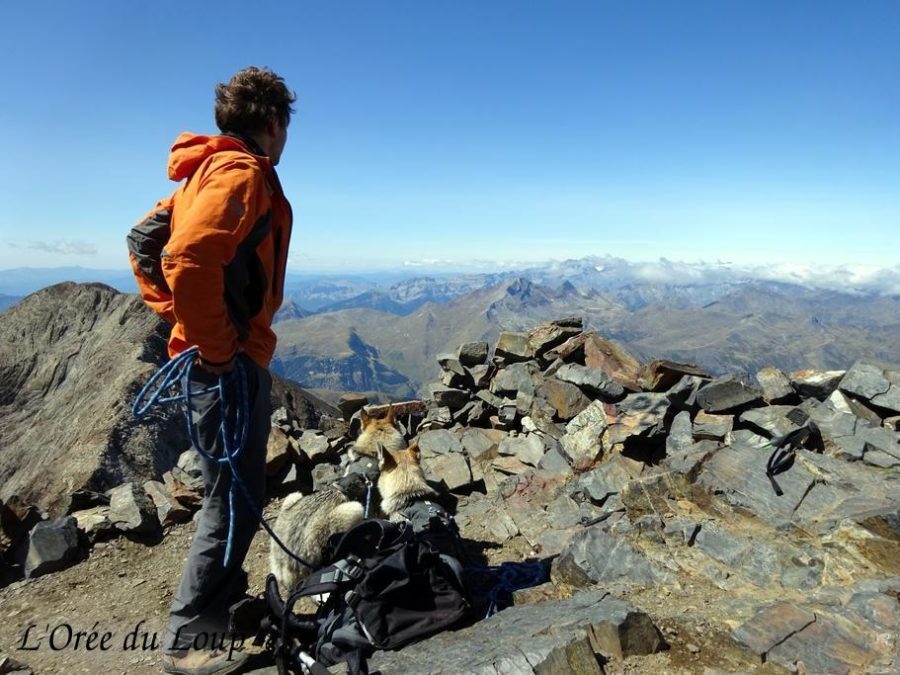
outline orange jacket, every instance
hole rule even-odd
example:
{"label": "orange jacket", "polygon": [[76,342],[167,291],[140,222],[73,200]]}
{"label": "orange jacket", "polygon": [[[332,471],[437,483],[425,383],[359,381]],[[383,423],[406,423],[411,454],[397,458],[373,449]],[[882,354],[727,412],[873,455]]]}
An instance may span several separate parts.
{"label": "orange jacket", "polygon": [[169,198],[157,205],[171,214],[171,233],[162,253],[162,273],[171,292],[171,307],[160,308],[174,323],[168,345],[170,357],[196,344],[202,358],[213,363],[226,363],[241,350],[262,367],[268,368],[277,341],[271,326],[274,315],[281,304],[292,221],[291,209],[268,157],[253,154],[245,143],[231,136],[205,136],[183,133],[176,141],[169,156],[168,173],[172,181],[188,180]]}

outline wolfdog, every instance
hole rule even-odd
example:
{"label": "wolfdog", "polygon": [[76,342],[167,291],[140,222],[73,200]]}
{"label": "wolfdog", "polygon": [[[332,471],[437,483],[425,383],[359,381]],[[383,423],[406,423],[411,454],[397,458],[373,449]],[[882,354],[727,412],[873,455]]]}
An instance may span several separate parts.
{"label": "wolfdog", "polygon": [[357,473],[353,473],[314,493],[305,496],[298,493],[292,494],[285,498],[273,530],[286,547],[311,566],[301,564],[286,554],[273,539],[270,545],[270,570],[275,576],[282,592],[289,593],[303,579],[322,565],[327,542],[333,535],[347,531],[363,519],[367,485],[365,477]]}
{"label": "wolfdog", "polygon": [[403,435],[396,424],[396,417],[393,407],[389,406],[387,413],[383,418],[371,417],[364,408],[360,411],[362,425],[360,434],[348,452],[349,458],[354,461],[363,456],[379,458],[379,445],[390,451],[399,451],[405,448],[407,444]]}
{"label": "wolfdog", "polygon": [[380,509],[389,520],[401,520],[405,517],[399,512],[415,502],[435,498],[438,494],[427,483],[420,462],[420,452],[417,444],[413,443],[409,447],[396,452],[379,445],[379,475],[377,484],[381,500]]}

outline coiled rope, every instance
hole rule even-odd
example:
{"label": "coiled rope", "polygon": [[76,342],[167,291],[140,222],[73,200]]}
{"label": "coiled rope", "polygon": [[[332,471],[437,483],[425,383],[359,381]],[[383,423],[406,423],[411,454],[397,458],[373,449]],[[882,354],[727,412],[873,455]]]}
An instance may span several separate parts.
{"label": "coiled rope", "polygon": [[[236,494],[239,490],[246,503],[269,535],[288,556],[300,564],[312,570],[313,566],[290,550],[278,537],[265,520],[262,509],[258,507],[242,478],[236,461],[245,447],[249,428],[249,401],[246,366],[237,358],[231,373],[219,375],[217,384],[195,391],[191,388],[191,375],[200,349],[192,347],[173,358],[154,373],[135,398],[132,408],[134,416],[140,420],[155,404],[183,402],[188,431],[193,447],[207,460],[228,467],[231,473],[228,497],[229,513],[229,524],[223,565],[228,567],[233,550]],[[220,408],[220,425],[217,433],[222,440],[222,455],[217,457],[215,450],[204,448],[201,444],[197,427],[193,420],[192,397],[216,391]],[[230,422],[227,407],[229,389],[235,388],[234,422]]]}
{"label": "coiled rope", "polygon": [[488,618],[503,605],[510,604],[513,591],[535,586],[549,580],[548,567],[543,561],[519,562],[507,561],[495,566],[469,566],[464,569],[465,574],[488,579],[491,584],[486,594],[489,602],[484,618]]}

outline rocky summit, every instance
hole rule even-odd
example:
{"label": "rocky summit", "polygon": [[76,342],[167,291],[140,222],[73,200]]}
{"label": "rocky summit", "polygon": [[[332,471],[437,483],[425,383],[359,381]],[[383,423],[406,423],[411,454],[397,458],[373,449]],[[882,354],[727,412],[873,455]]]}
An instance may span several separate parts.
{"label": "rocky summit", "polygon": [[[548,673],[703,672],[894,673],[900,664],[900,365],[861,359],[845,371],[778,371],[713,377],[694,365],[659,359],[645,363],[572,317],[502,333],[493,344],[470,341],[437,357],[441,375],[422,400],[395,401],[391,407],[407,439],[418,443],[426,474],[454,514],[466,546],[466,566],[526,563],[547,573],[480,591],[472,603],[480,611],[469,623],[398,651],[374,654],[370,665],[383,673]],[[59,439],[78,397],[73,393],[45,413],[39,401],[68,386],[69,373],[92,378],[93,387],[124,381],[115,398],[133,390],[159,362],[147,354],[163,337],[155,323],[131,334],[147,316],[135,299],[92,286],[47,289],[45,314],[29,298],[0,324],[4,416],[4,466],[16,481],[0,508],[0,542],[25,541],[21,574],[31,577],[0,590],[0,599],[13,608],[0,637],[4,649],[40,614],[33,601],[52,593],[47,578],[84,587],[92,581],[74,577],[80,567],[106,571],[111,551],[128,552],[130,568],[120,570],[147,606],[115,609],[120,617],[140,608],[160,627],[174,581],[171,570],[153,586],[153,556],[165,556],[169,540],[184,547],[202,497],[195,454],[165,457],[157,481],[120,468],[80,491],[25,466],[30,426],[9,422],[22,405]],[[362,406],[369,417],[387,412],[356,395],[309,416],[294,393],[275,408],[268,457],[272,514],[281,494],[319,490],[341,475],[347,448],[359,431]],[[262,588],[267,542],[258,537],[248,560],[251,591]],[[70,454],[98,442],[83,419],[67,449]],[[13,656],[54,670],[53,654],[36,651]],[[70,669],[89,667],[113,656],[71,655]],[[119,352],[90,351],[94,358],[79,360],[78,350],[99,350],[103,331]],[[94,428],[108,448],[114,435],[96,410]],[[40,506],[63,498],[71,515],[42,513]],[[65,367],[50,368],[49,349],[55,357],[75,352]],[[135,656],[133,672],[153,672],[149,661]],[[159,418],[145,433],[161,434],[169,420]],[[73,310],[76,301],[98,307],[93,314]],[[260,655],[258,673],[275,672]],[[33,315],[30,332],[13,332]],[[183,548],[168,554],[180,563]],[[141,542],[157,544],[140,553]]]}

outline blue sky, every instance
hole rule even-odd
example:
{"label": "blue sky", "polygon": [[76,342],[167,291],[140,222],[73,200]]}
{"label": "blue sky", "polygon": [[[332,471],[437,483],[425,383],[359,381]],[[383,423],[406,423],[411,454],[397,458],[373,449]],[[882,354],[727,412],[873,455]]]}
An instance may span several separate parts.
{"label": "blue sky", "polygon": [[168,147],[180,131],[213,132],[213,86],[247,64],[266,65],[283,75],[300,99],[279,173],[296,212],[291,263],[293,270],[392,268],[426,262],[506,264],[608,254],[636,261],[652,259],[897,264],[896,235],[900,214],[900,2],[448,2],[49,2],[4,3],[0,12],[0,54],[5,65],[0,97],[5,157],[0,166],[0,269],[24,266],[125,267],[124,232],[163,195],[175,188],[164,174]]}

